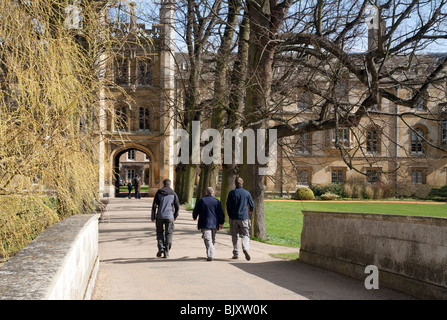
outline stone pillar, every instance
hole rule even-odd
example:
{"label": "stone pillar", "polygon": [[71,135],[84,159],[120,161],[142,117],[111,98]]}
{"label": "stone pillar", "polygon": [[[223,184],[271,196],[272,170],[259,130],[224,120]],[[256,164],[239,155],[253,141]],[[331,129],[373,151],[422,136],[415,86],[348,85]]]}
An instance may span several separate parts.
{"label": "stone pillar", "polygon": [[[99,183],[98,187],[99,197],[102,198],[105,194],[109,194],[110,191],[108,186],[105,185],[105,156],[106,148],[104,138],[102,135],[106,132],[106,124],[105,101],[106,101],[104,83],[106,68],[105,62],[106,60],[106,56],[103,52],[99,58],[98,65],[98,77],[102,84],[99,93],[99,108],[98,112],[99,126],[99,136],[98,155],[99,177]],[[100,23],[104,25],[106,20],[104,14],[102,12]]]}
{"label": "stone pillar", "polygon": [[163,180],[169,178],[172,182],[174,177],[173,152],[173,145],[174,143],[172,134],[174,127],[174,82],[175,78],[174,61],[174,12],[175,0],[162,0],[160,11],[160,35],[161,39],[160,46],[160,86],[161,90],[160,95],[160,130],[163,134],[163,138],[160,144],[160,155],[162,156],[160,160],[160,187]]}

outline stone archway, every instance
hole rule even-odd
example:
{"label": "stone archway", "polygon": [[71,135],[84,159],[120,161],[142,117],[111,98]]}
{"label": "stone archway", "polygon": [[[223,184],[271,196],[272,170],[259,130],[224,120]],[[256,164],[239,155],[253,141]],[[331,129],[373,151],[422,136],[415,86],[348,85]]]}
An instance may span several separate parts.
{"label": "stone archway", "polygon": [[119,196],[120,178],[119,166],[120,164],[120,157],[125,153],[131,150],[137,150],[147,155],[149,159],[149,163],[148,174],[143,169],[139,174],[142,179],[144,179],[146,174],[148,175],[147,184],[149,191],[148,193],[142,193],[142,197],[143,196],[151,195],[153,189],[156,188],[155,177],[155,158],[151,150],[147,147],[139,144],[133,143],[129,143],[115,149],[111,152],[110,161],[110,169],[112,185],[114,189],[114,195],[115,197]]}

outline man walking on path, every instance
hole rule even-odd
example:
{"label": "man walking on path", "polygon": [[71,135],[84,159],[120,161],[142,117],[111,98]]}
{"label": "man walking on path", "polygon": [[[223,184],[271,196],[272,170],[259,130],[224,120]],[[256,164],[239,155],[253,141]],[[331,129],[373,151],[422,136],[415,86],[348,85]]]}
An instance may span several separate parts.
{"label": "man walking on path", "polygon": [[214,252],[215,254],[214,246],[216,233],[218,229],[222,229],[225,219],[224,213],[221,204],[219,200],[214,197],[214,191],[212,187],[208,187],[206,192],[206,196],[201,198],[197,203],[194,209],[193,214],[193,218],[195,222],[199,216],[198,223],[198,229],[202,231],[202,237],[204,241],[206,247],[207,255],[207,261],[212,261],[214,258]]}
{"label": "man walking on path", "polygon": [[239,235],[242,235],[242,246],[243,252],[247,260],[250,260],[249,250],[250,242],[249,234],[250,230],[250,225],[249,212],[251,213],[254,208],[254,203],[250,194],[247,190],[243,189],[243,179],[238,176],[235,180],[235,189],[230,191],[227,199],[226,206],[229,217],[231,236],[232,234],[233,250],[233,259],[238,259],[239,255]]}
{"label": "man walking on path", "polygon": [[141,182],[139,176],[136,176],[135,181],[135,185],[134,183],[135,189],[135,199],[140,199],[141,197],[140,192],[140,188]]}
{"label": "man walking on path", "polygon": [[154,198],[152,208],[151,221],[156,223],[157,244],[158,248],[157,257],[161,257],[163,253],[165,258],[169,258],[169,251],[172,245],[172,239],[174,228],[174,222],[177,218],[179,213],[179,202],[177,194],[170,188],[172,182],[168,179],[163,180],[163,188],[158,190]]}
{"label": "man walking on path", "polygon": [[131,199],[131,194],[133,186],[132,185],[131,179],[128,179],[128,185],[127,183],[128,191],[128,199]]}

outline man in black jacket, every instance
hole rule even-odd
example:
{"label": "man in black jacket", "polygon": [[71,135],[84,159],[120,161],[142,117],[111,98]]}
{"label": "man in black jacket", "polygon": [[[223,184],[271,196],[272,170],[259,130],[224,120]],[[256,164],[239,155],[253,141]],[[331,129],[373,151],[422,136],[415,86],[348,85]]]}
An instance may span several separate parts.
{"label": "man in black jacket", "polygon": [[157,244],[158,248],[157,257],[161,257],[163,252],[165,258],[169,258],[169,251],[172,245],[172,237],[174,229],[174,222],[177,218],[179,213],[179,202],[177,194],[170,188],[172,182],[168,179],[163,180],[163,188],[159,189],[155,195],[152,208],[151,221],[156,222]]}

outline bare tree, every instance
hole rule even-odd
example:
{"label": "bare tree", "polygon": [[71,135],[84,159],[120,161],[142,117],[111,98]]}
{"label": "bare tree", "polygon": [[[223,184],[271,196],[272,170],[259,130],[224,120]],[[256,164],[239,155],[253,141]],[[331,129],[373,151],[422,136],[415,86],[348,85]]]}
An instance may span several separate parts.
{"label": "bare tree", "polygon": [[[209,85],[210,81],[204,78],[209,72],[209,55],[211,39],[214,37],[215,27],[219,20],[219,15],[222,8],[222,1],[217,0],[213,2],[187,1],[177,3],[177,15],[184,17],[177,22],[181,25],[176,29],[180,32],[187,49],[187,69],[188,73],[187,78],[183,85],[184,89],[184,103],[183,110],[178,110],[181,127],[187,130],[188,134],[192,134],[192,127],[193,121],[201,121],[202,111],[208,107],[208,98],[203,94],[204,90],[200,87]],[[177,181],[176,190],[178,190],[181,203],[190,203],[192,202],[197,165],[190,161],[186,164],[181,164],[177,166]],[[190,144],[191,152],[188,154],[192,155],[192,144]]]}
{"label": "bare tree", "polygon": [[[368,166],[386,159],[390,164],[387,170],[393,175],[405,164],[396,160],[404,149],[412,148],[409,143],[404,144],[396,139],[398,127],[407,125],[415,140],[414,147],[435,150],[441,158],[445,147],[430,139],[415,126],[417,119],[441,125],[443,120],[440,111],[445,103],[445,75],[446,55],[426,54],[429,48],[446,39],[445,1],[344,1],[247,0],[239,6],[244,9],[249,32],[247,61],[243,56],[243,42],[235,43],[240,55],[231,66],[220,66],[221,70],[228,68],[235,76],[240,69],[244,74],[227,78],[228,87],[217,67],[213,95],[204,98],[203,91],[198,92],[199,76],[202,72],[204,52],[213,57],[212,62],[219,61],[218,47],[225,58],[228,52],[223,41],[213,42],[212,30],[232,26],[229,16],[222,16],[217,6],[208,16],[196,14],[201,9],[214,7],[216,3],[204,5],[193,1],[185,2],[185,39],[188,44],[189,78],[186,86],[185,107],[182,119],[184,129],[205,114],[216,120],[208,125],[221,129],[221,123],[230,128],[277,129],[277,138],[303,141],[310,133],[321,138],[320,148],[324,149],[328,143],[337,149],[340,157],[350,169],[357,170],[356,163],[361,160]],[[239,173],[245,180],[245,186],[254,196],[256,207],[253,218],[254,234],[260,238],[266,238],[263,206],[265,177],[258,175],[260,163],[251,164],[245,163],[239,166]],[[237,166],[227,167],[223,165],[224,194],[228,189],[228,177],[237,173]],[[178,175],[182,181],[187,181],[190,191],[195,169],[191,166],[189,175]],[[213,182],[203,174],[202,186]],[[231,99],[225,101],[220,98],[224,91]],[[386,151],[382,157],[376,150],[383,147]],[[246,60],[248,69],[239,68]],[[265,145],[265,141],[256,141],[257,146]],[[426,112],[418,112],[421,103]],[[192,196],[192,192],[186,192],[188,201]],[[211,35],[206,38],[198,37],[207,33]],[[428,92],[438,90],[434,97]],[[240,31],[239,40],[245,39]],[[390,122],[399,124],[390,127]],[[285,160],[286,153],[280,159]]]}
{"label": "bare tree", "polygon": [[[228,4],[223,33],[220,37],[219,46],[216,57],[214,75],[213,80],[214,84],[213,93],[210,104],[212,110],[210,127],[219,131],[221,135],[223,134],[224,122],[230,107],[230,101],[228,97],[230,92],[228,80],[230,68],[229,66],[232,56],[233,39],[238,21],[239,13],[242,7],[241,0],[231,0]],[[200,199],[205,193],[208,186],[215,188],[219,170],[221,164],[211,163],[211,164],[201,164],[199,185],[197,189],[196,198]]]}
{"label": "bare tree", "polygon": [[[348,131],[355,135],[355,129],[365,125],[367,120],[372,127],[380,126],[396,117],[405,123],[404,117],[420,117],[415,110],[422,99],[436,100],[427,95],[427,89],[445,84],[446,55],[421,55],[428,45],[446,38],[446,31],[439,27],[445,23],[445,1],[438,1],[434,4],[426,1],[414,1],[396,4],[390,1],[374,6],[374,27],[367,30],[366,19],[373,19],[367,11],[370,1],[357,2],[345,1],[330,2],[322,1],[308,2],[303,6],[299,3],[287,14],[293,3],[289,1],[249,1],[251,30],[250,36],[249,81],[244,117],[246,127],[257,129],[266,126],[276,130],[279,138],[290,136],[300,137],[308,133],[331,132],[334,145],[339,149],[340,155],[349,168],[355,168],[353,161],[354,157],[367,159],[365,150],[369,148],[366,141],[367,133],[357,138],[364,148],[352,148],[346,144],[344,134]],[[263,177],[258,175],[259,164],[241,166],[241,175],[249,182],[247,186],[254,196],[257,208],[254,214],[254,235],[265,239],[263,200]],[[312,98],[312,114],[304,116],[297,113],[286,118],[281,116],[284,104],[291,98],[290,93],[299,91]],[[423,133],[413,129],[414,121],[409,120],[408,125],[417,138],[433,148],[446,150],[427,140]],[[398,112],[386,112],[376,109],[382,98],[399,107]],[[274,60],[285,69],[277,75],[283,85],[272,89],[274,68]],[[362,45],[360,35],[369,31],[369,47],[355,54],[355,48]],[[438,110],[423,117],[427,121],[440,122]],[[416,25],[409,28],[410,17],[418,17]],[[394,137],[396,133],[388,131],[389,137]],[[378,132],[370,131],[370,137]],[[257,141],[258,145],[266,141]]]}

